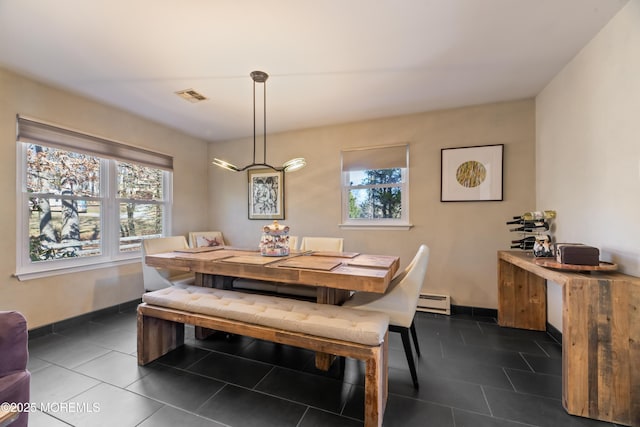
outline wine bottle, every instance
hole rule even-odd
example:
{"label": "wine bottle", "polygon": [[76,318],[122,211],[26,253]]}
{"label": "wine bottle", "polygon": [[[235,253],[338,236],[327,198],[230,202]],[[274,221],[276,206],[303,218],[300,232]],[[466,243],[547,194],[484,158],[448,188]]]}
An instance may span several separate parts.
{"label": "wine bottle", "polygon": [[511,243],[512,244],[518,245],[530,242],[535,242],[536,238],[536,236],[528,236],[522,239],[512,240]]}
{"label": "wine bottle", "polygon": [[513,225],[518,224],[524,226],[535,225],[535,223],[541,223],[547,221],[542,219],[538,220],[525,220],[521,218],[517,219],[516,219],[509,221],[506,222],[507,225]]}
{"label": "wine bottle", "polygon": [[537,237],[532,235],[533,236],[528,236],[521,239],[512,240],[511,243],[512,244],[521,244],[527,242],[535,242]]}
{"label": "wine bottle", "polygon": [[533,220],[543,220],[552,219],[556,217],[556,210],[545,210],[543,211],[534,211],[525,213],[520,217],[524,220],[532,221]]}
{"label": "wine bottle", "polygon": [[520,244],[526,242],[534,242],[538,241],[541,242],[545,241],[550,242],[552,238],[548,235],[531,235],[520,239],[513,240],[512,239],[511,244]]}
{"label": "wine bottle", "polygon": [[517,224],[521,224],[524,220],[520,217],[514,217],[514,219],[505,223],[508,225]]}
{"label": "wine bottle", "polygon": [[514,249],[532,250],[534,248],[535,242],[536,241],[525,241],[519,244],[511,245],[511,248]]}
{"label": "wine bottle", "polygon": [[549,226],[548,222],[544,221],[528,221],[530,222],[525,222],[522,226],[510,229],[510,231],[528,232],[532,232],[543,231],[549,230]]}

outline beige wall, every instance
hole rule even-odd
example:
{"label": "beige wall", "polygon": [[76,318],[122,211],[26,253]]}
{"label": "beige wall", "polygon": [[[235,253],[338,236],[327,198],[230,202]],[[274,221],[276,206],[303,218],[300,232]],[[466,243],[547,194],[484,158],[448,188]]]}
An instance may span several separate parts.
{"label": "beige wall", "polygon": [[[279,165],[292,157],[303,156],[307,159],[307,168],[286,175],[286,218],[283,222],[291,227],[291,234],[302,236],[340,236],[345,238],[345,250],[371,253],[400,255],[403,267],[408,263],[421,243],[429,245],[432,251],[425,291],[450,293],[454,304],[490,308],[497,308],[496,251],[507,247],[513,236],[507,231],[506,220],[523,211],[532,210],[535,202],[534,100],[522,100],[391,118],[270,135],[268,139],[268,164]],[[340,197],[340,150],[344,148],[390,144],[405,142],[410,143],[410,219],[414,227],[408,231],[344,230],[337,225],[341,222]],[[440,148],[505,143],[504,202],[440,203]],[[241,246],[256,246],[263,226],[269,221],[247,220],[247,175],[211,167],[210,172],[210,211],[212,227],[221,230],[231,244]],[[250,163],[252,154],[251,139],[210,143],[209,158],[218,157],[239,165]]]}
{"label": "beige wall", "polygon": [[0,261],[0,310],[19,310],[26,315],[30,329],[96,310],[139,298],[143,289],[139,263],[20,282],[14,278],[16,257],[16,144],[15,139],[16,115],[20,114],[174,156],[174,185],[173,234],[184,234],[195,228],[206,229],[208,225],[207,202],[207,143],[127,113],[48,86],[0,69],[0,177],[0,190],[3,202],[0,206],[0,233],[3,237],[0,243],[0,249],[3,255]]}
{"label": "beige wall", "polygon": [[[600,248],[602,259],[619,263],[621,271],[640,277],[640,83],[640,0],[631,0],[611,21],[549,84],[536,99],[536,168],[537,206],[541,209],[557,209],[556,234],[558,241],[586,243]],[[549,320],[557,328],[561,329],[561,296],[555,285],[549,292]]]}

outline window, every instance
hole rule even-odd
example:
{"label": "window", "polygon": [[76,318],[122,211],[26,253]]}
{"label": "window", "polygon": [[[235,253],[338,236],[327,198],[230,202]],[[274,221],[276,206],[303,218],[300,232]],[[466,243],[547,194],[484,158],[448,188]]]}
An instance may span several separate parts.
{"label": "window", "polygon": [[408,144],[380,147],[342,150],[342,226],[397,227],[409,227],[408,174]]}
{"label": "window", "polygon": [[172,158],[81,133],[18,117],[18,187],[19,193],[17,237],[17,276],[22,279],[62,270],[114,263],[140,257],[141,239],[169,235],[172,175]]}

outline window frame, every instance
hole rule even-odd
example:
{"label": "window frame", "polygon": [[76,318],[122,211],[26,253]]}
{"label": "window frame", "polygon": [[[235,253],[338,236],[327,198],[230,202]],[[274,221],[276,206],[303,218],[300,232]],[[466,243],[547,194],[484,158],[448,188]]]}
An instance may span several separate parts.
{"label": "window frame", "polygon": [[[391,145],[373,146],[341,149],[341,216],[342,221],[339,227],[347,229],[351,228],[388,229],[403,229],[408,230],[413,226],[410,221],[409,214],[409,144],[395,144]],[[400,167],[402,179],[400,183],[396,184],[361,184],[351,185],[349,178],[350,169],[345,170],[345,152],[364,151],[380,150],[388,148],[399,148],[402,147],[406,148],[405,167]],[[372,218],[361,219],[349,217],[349,208],[350,194],[351,190],[364,189],[371,188],[400,188],[401,196],[401,218]],[[379,170],[392,169],[392,167],[378,168],[362,169],[363,170]]]}
{"label": "window frame", "polygon": [[[74,150],[72,146],[62,146],[56,142],[48,143],[44,140],[32,140],[18,136],[16,143],[16,171],[17,175],[16,190],[16,276],[20,281],[31,279],[132,263],[140,261],[141,249],[126,251],[120,251],[120,216],[119,209],[120,203],[129,199],[118,198],[118,177],[117,162],[135,163],[162,170],[163,200],[144,201],[136,199],[134,203],[158,204],[163,206],[162,235],[171,235],[171,216],[173,200],[173,169],[159,167],[124,157],[110,157],[84,149]],[[100,243],[101,253],[97,255],[56,259],[32,262],[30,256],[29,219],[30,211],[27,207],[30,199],[34,197],[44,197],[44,193],[27,193],[27,153],[29,145],[39,145],[74,152],[80,152],[100,158],[100,191],[98,196],[47,194],[50,198],[75,200],[100,201],[101,206],[100,219]],[[100,139],[103,144],[113,144],[116,150],[126,146],[121,143]],[[141,152],[148,156],[153,156],[152,152],[132,147],[137,152]],[[85,135],[76,131],[70,131],[76,135]],[[98,138],[87,134],[87,138]],[[62,131],[68,131],[63,128],[58,128]]]}

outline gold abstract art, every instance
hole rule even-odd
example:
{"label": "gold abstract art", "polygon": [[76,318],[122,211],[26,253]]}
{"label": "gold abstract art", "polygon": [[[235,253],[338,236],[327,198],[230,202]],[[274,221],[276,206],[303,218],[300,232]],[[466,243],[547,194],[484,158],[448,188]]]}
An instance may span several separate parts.
{"label": "gold abstract art", "polygon": [[487,173],[485,166],[481,163],[477,161],[466,161],[457,168],[456,175],[456,179],[459,184],[467,188],[471,188],[478,187],[486,179]]}

